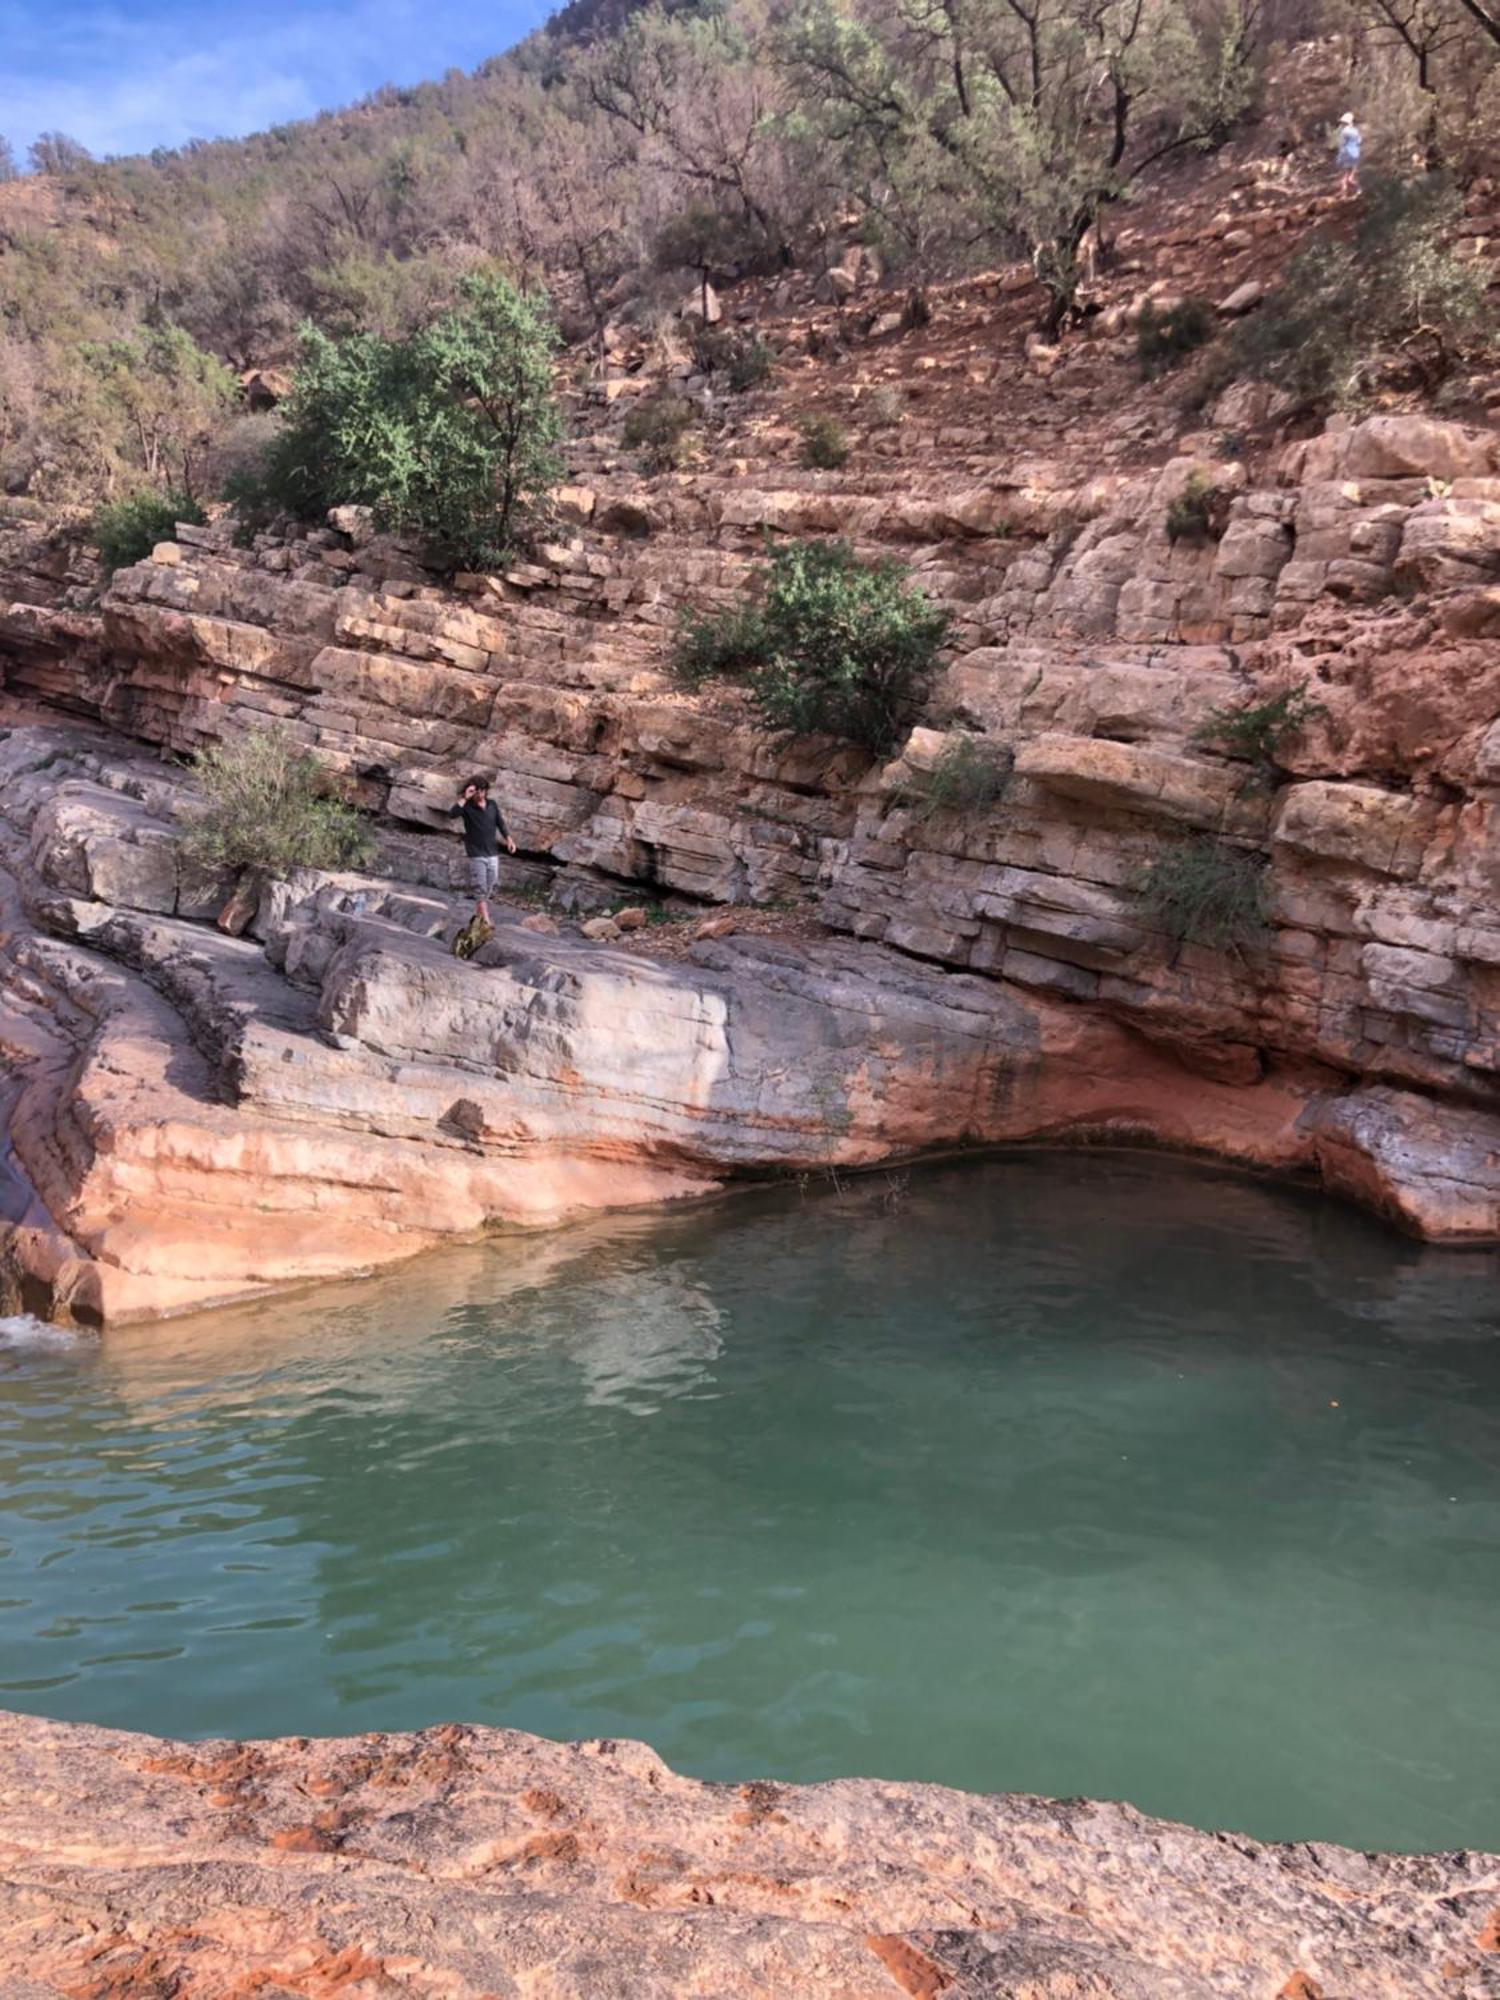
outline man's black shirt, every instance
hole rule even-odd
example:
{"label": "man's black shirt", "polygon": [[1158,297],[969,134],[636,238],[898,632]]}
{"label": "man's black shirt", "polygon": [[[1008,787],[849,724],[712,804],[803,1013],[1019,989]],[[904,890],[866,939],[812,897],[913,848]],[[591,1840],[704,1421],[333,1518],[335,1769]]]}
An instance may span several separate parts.
{"label": "man's black shirt", "polygon": [[462,816],[465,853],[471,857],[492,857],[499,854],[502,842],[508,838],[508,830],[497,805],[491,797],[481,805],[477,800],[461,800],[447,811],[449,818]]}

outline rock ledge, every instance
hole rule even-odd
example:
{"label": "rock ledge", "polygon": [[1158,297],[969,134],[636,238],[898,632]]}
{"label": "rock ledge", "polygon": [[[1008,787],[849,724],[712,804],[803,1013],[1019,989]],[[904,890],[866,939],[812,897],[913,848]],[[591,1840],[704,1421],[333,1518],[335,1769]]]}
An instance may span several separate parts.
{"label": "rock ledge", "polygon": [[1500,1993],[1500,1856],[1369,1856],[1320,1845],[1270,1846],[1150,1819],[1124,1805],[969,1795],[933,1786],[853,1780],[803,1787],[705,1784],[676,1775],[645,1745],[610,1740],[561,1745],[515,1732],[450,1726],[410,1735],[191,1744],[0,1714],[0,1990],[15,2000],[365,2000],[408,1994],[424,2000],[674,2000],[804,1994],[824,2000],[980,2000],[1488,2000]]}

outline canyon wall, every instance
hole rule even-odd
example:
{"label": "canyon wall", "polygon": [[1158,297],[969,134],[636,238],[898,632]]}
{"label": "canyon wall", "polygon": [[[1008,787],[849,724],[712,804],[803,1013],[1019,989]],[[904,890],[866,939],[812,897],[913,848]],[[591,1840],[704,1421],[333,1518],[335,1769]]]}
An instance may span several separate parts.
{"label": "canyon wall", "polygon": [[[505,573],[438,582],[354,509],[312,532],[237,545],[228,522],[192,528],[108,580],[65,538],[0,522],[1,1037],[6,1058],[5,1299],[90,1320],[181,1308],[299,1278],[369,1268],[447,1236],[716,1188],[733,1175],[862,1167],[940,1147],[1046,1137],[1150,1139],[1312,1177],[1437,1240],[1500,1237],[1500,922],[1493,911],[1500,762],[1500,431],[1399,406],[1302,435],[1284,399],[1242,383],[1194,416],[1179,385],[1141,382],[1130,327],[1143,302],[1217,282],[1229,314],[1266,287],[1319,207],[1254,165],[1210,172],[1154,223],[1127,230],[1091,329],[1049,349],[1030,336],[1024,272],[947,288],[930,327],[909,329],[877,294],[859,309],[742,304],[782,345],[777,378],[728,403],[677,358],[612,329],[600,360],[569,362],[570,472],[546,539]],[[889,764],[834,741],[770,735],[733,690],[687,693],[669,671],[678,613],[737,602],[777,537],[843,535],[865,556],[895,556],[952,616],[951,643],[919,726]],[[380,852],[365,877],[302,874],[266,894],[243,936],[214,926],[230,885],[196,880],[177,850],[194,750],[273,722],[314,747],[376,819]],[[1151,864],[1187,838],[1266,862],[1267,936],[1226,950],[1173,939],[1140,890]],[[491,770],[522,852],[503,872],[508,918],[476,967],[446,954],[464,905],[461,857],[444,812],[471,769]],[[644,476],[622,445],[622,412],[666,380],[713,418],[688,469]],[[1298,689],[1316,709],[1268,770],[1227,754],[1210,718]],[[923,783],[960,729],[1012,770],[1002,797],[981,812],[935,806]],[[853,455],[837,473],[800,467],[795,418],[810,398],[848,425]],[[625,902],[670,920],[626,934],[587,918]],[[1172,503],[1211,493],[1202,533],[1171,536]]]}
{"label": "canyon wall", "polygon": [[[352,513],[308,537],[239,550],[224,527],[188,530],[89,600],[54,552],[12,531],[1,633],[10,703],[48,703],[52,721],[5,744],[11,924],[8,1016],[22,1098],[12,1122],[13,1210],[33,1203],[26,1297],[85,1316],[166,1309],[285,1278],[368,1266],[452,1232],[708,1188],[732,1173],[868,1163],[934,1146],[1061,1134],[1146,1136],[1317,1175],[1435,1238],[1492,1238],[1500,1229],[1494,804],[1500,777],[1500,440],[1495,433],[1396,414],[1282,447],[1260,484],[1242,463],[1180,449],[1157,469],[1048,484],[1048,467],[1016,465],[955,493],[952,440],[912,433],[902,476],[682,477],[566,490],[573,526],[509,573],[440,588]],[[924,726],[884,768],[845,744],[768,736],[734,695],[687,697],[669,676],[667,647],[680,606],[733,600],[766,532],[846,533],[867,553],[898,550],[956,623],[930,720],[974,731],[1015,762],[1005,797],[980,816],[913,804],[913,778],[948,739]],[[272,719],[318,748],[386,829],[370,883],[305,876],[269,897],[248,939],[209,926],[225,886],[186,881],[172,831],[191,803],[186,774],[127,745],[182,753]],[[480,982],[441,952],[461,902],[456,848],[442,814],[469,768],[491,768],[523,852],[510,885],[586,910],[637,892],[729,921],[769,907],[789,935],[699,939],[681,923],[621,945],[507,928],[489,951],[499,977]],[[1271,936],[1257,951],[1179,946],[1155,929],[1138,887],[1154,854],[1189,833],[1267,855]],[[1272,787],[1202,737],[1210,713],[1300,685],[1321,705]],[[1165,509],[1195,475],[1224,494],[1222,534],[1191,545],[1167,538]]]}

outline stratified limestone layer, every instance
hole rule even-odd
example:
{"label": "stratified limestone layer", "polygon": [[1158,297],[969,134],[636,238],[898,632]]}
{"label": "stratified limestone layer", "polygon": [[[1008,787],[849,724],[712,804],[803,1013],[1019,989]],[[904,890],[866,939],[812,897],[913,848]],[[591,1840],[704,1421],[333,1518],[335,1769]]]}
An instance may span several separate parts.
{"label": "stratified limestone layer", "polygon": [[1463,1853],[1421,1858],[1363,1855],[1324,1845],[1269,1846],[1148,1818],[1123,1805],[970,1795],[932,1786],[851,1780],[806,1787],[704,1784],[677,1776],[643,1744],[607,1741],[562,1745],[514,1732],[446,1726],[415,1735],[195,1745],[0,1714],[0,1983],[8,2000],[382,2000],[673,2000],[806,1995],[829,2000],[1355,2000],[1489,2000],[1500,1991],[1500,1856]]}
{"label": "stratified limestone layer", "polygon": [[663,953],[511,920],[471,964],[444,949],[463,904],[416,873],[450,868],[457,843],[420,837],[395,854],[408,879],[302,872],[264,895],[250,937],[226,936],[207,920],[229,887],[195,880],[173,833],[185,782],[79,727],[18,726],[0,744],[0,1047],[8,1072],[0,1096],[0,1305],[96,1324],[196,1307],[286,1284],[376,1269],[441,1241],[709,1191],[734,1176],[855,1169],[942,1149],[1044,1138],[1150,1140],[1264,1168],[1310,1173],[1435,1239],[1494,1238],[1500,1225],[1500,1121],[1491,1110],[1351,1077],[1307,1060],[1266,1061],[1236,1042],[1174,1044],[1095,1007],[921,962],[886,945],[827,934],[703,938]]}

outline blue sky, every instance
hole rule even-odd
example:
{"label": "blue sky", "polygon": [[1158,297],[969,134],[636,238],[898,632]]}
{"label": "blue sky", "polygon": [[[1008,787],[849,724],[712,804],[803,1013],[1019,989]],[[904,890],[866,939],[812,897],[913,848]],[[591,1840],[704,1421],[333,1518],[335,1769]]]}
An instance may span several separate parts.
{"label": "blue sky", "polygon": [[64,130],[99,154],[143,151],[197,137],[239,135],[349,102],[385,82],[412,83],[476,63],[511,46],[553,10],[544,0],[501,0],[489,7],[459,0],[258,0],[254,7],[232,0],[0,0],[0,130],[20,155],[41,130]]}

